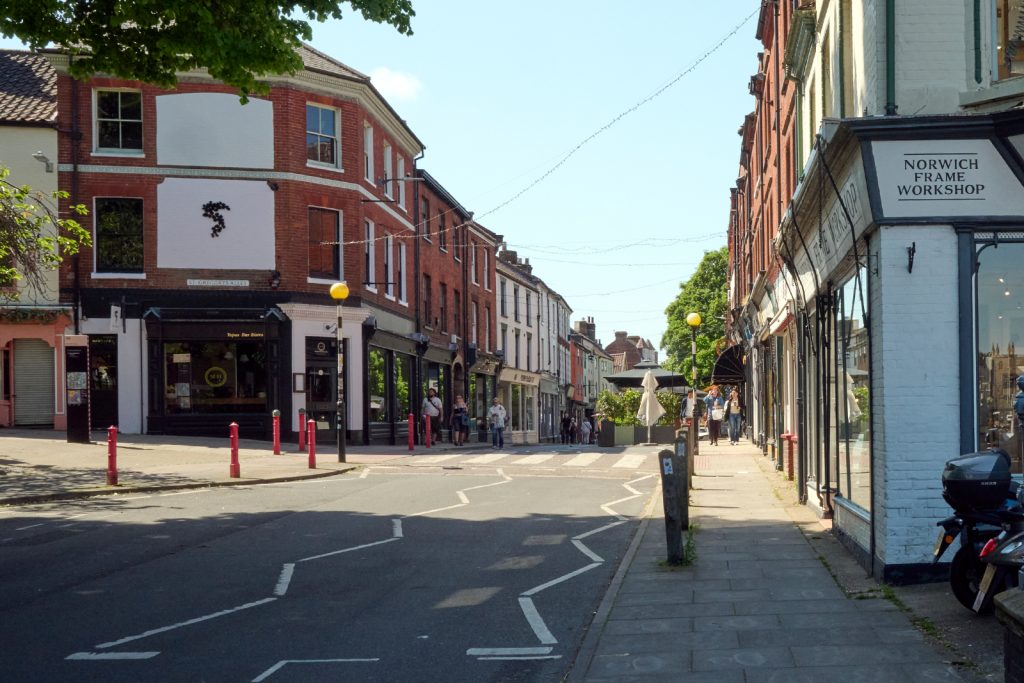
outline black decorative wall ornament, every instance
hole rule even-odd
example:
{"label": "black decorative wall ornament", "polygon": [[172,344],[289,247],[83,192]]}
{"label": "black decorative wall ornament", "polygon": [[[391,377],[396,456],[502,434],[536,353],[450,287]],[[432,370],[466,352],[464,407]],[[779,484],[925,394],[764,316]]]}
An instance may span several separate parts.
{"label": "black decorative wall ornament", "polygon": [[216,238],[226,228],[225,219],[221,211],[230,211],[230,207],[226,204],[222,202],[215,202],[211,201],[202,206],[203,212],[203,216],[212,220],[214,224],[211,229],[211,237]]}

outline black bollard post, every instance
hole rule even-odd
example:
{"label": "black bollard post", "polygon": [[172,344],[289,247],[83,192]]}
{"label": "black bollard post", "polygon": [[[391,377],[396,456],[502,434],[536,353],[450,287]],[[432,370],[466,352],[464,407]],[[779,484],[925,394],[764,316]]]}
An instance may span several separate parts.
{"label": "black bollard post", "polygon": [[688,510],[689,498],[689,494],[692,483],[692,477],[691,460],[688,453],[686,440],[684,438],[675,440],[675,457],[679,465],[680,494],[679,497],[679,515],[681,522],[682,533],[689,532],[689,514]]}
{"label": "black bollard post", "polygon": [[680,473],[679,461],[672,450],[665,449],[660,451],[658,456],[662,480],[663,502],[666,532],[667,552],[667,562],[671,565],[679,565],[683,562],[682,523],[680,516],[680,497],[683,488],[680,484]]}

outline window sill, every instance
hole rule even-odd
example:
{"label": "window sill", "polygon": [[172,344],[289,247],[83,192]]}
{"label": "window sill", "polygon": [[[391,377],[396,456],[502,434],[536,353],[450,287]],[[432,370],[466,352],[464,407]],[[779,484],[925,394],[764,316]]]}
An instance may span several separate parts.
{"label": "window sill", "polygon": [[978,107],[988,104],[993,104],[1002,99],[1024,96],[1024,77],[1018,76],[996,82],[986,88],[960,93],[959,98],[960,105],[964,107]]}
{"label": "window sill", "polygon": [[378,289],[376,287],[367,285],[366,287],[365,285],[365,290],[370,293],[376,294],[378,293]]}
{"label": "window sill", "polygon": [[308,168],[326,171],[339,174],[344,174],[344,169],[337,166],[307,160],[306,166]]}
{"label": "window sill", "polygon": [[331,285],[337,283],[345,278],[321,278],[317,277],[307,276],[307,283],[312,284],[318,284]]}
{"label": "window sill", "polygon": [[398,299],[397,303],[402,306],[404,307],[408,307],[409,305],[408,300]]}
{"label": "window sill", "polygon": [[91,152],[90,156],[95,157],[111,157],[144,159],[146,155],[143,150],[127,150],[121,151],[113,149],[99,149]]}
{"label": "window sill", "polygon": [[147,276],[145,273],[125,273],[103,272],[93,272],[89,275],[91,279],[122,279],[145,280]]}
{"label": "window sill", "polygon": [[393,295],[385,293],[384,298],[390,301],[395,302],[397,298]]}

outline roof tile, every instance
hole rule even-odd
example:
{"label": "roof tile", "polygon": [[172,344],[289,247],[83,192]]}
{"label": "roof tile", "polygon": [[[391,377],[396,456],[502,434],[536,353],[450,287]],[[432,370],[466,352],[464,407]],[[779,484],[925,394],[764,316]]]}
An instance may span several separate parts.
{"label": "roof tile", "polygon": [[56,71],[48,60],[42,55],[26,51],[8,50],[0,50],[0,122],[40,125],[51,124],[56,121],[57,107],[57,82]]}

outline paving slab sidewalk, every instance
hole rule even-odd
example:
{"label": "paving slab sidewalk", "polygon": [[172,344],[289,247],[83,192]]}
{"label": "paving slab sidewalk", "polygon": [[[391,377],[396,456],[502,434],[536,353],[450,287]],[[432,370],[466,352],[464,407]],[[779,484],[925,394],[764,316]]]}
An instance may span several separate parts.
{"label": "paving slab sidewalk", "polygon": [[94,432],[90,444],[67,443],[65,433],[47,430],[5,429],[0,432],[0,505],[23,504],[98,495],[106,495],[138,491],[249,484],[337,475],[365,464],[372,464],[428,452],[420,446],[412,452],[406,447],[349,447],[345,463],[339,463],[334,442],[318,444],[315,469],[309,467],[308,452],[299,452],[296,444],[282,444],[281,454],[274,456],[271,442],[242,439],[239,444],[240,478],[230,478],[230,446],[228,438],[180,437],[136,435],[119,435],[117,454],[118,486],[107,486],[106,479],[108,452],[105,432]]}
{"label": "paving slab sidewalk", "polygon": [[[830,536],[814,518],[794,519],[789,506],[774,488],[779,476],[756,447],[749,444],[709,446],[702,444],[691,499],[691,521],[697,528],[694,537],[696,558],[690,567],[665,567],[666,543],[660,493],[655,498],[651,516],[644,521],[582,646],[568,681],[789,681],[979,681],[975,671],[957,665],[956,656],[918,629],[898,602],[885,598],[879,586],[837,554],[823,562],[820,547],[813,546],[804,531],[823,539]],[[833,565],[842,565],[838,582]]]}

